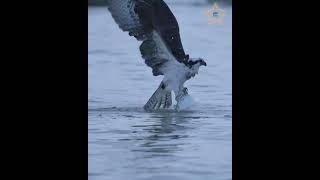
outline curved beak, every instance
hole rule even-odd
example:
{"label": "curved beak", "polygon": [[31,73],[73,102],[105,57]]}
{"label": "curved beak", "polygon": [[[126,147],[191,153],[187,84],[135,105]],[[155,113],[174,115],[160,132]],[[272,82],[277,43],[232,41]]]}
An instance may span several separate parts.
{"label": "curved beak", "polygon": [[202,61],[204,62],[201,62],[200,66],[201,65],[207,66],[206,62]]}

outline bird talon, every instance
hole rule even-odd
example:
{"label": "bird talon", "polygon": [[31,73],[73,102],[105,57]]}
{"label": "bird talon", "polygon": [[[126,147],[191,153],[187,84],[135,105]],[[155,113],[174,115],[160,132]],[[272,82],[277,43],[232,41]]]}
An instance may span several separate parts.
{"label": "bird talon", "polygon": [[183,90],[184,95],[188,94],[188,90],[189,89],[185,88]]}

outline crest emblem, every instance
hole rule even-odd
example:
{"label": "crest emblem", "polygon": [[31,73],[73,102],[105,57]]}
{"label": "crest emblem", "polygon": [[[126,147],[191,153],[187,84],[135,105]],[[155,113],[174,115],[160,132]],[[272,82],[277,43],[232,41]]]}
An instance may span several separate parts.
{"label": "crest emblem", "polygon": [[208,18],[208,24],[223,24],[224,22],[224,18],[226,14],[225,10],[221,9],[217,4],[218,3],[214,3],[212,8],[207,10],[206,13],[206,14]]}

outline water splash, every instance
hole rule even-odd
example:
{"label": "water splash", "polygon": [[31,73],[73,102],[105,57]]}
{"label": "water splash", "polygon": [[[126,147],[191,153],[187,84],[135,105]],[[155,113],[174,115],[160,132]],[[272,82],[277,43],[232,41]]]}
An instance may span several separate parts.
{"label": "water splash", "polygon": [[175,109],[178,111],[186,110],[190,110],[192,106],[193,108],[194,106],[196,103],[196,102],[193,97],[188,94],[185,96],[183,96],[185,97],[176,104],[178,105],[175,105]]}

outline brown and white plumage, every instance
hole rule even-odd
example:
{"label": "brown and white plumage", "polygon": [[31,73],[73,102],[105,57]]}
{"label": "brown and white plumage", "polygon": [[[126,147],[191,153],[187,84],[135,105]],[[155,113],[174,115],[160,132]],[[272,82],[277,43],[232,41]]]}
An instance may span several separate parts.
{"label": "brown and white plumage", "polygon": [[158,89],[144,107],[148,110],[157,109],[163,106],[163,108],[169,108],[168,103],[165,99],[171,98],[171,91],[175,91],[177,101],[180,101],[177,97],[182,96],[187,94],[186,88],[183,87],[184,82],[198,73],[199,66],[207,64],[200,58],[194,61],[185,54],[181,41],[179,31],[179,27],[175,17],[167,5],[163,0],[107,0],[108,9],[115,21],[122,30],[128,32],[130,36],[134,36],[138,41],[142,41],[140,48],[141,53],[146,65],[152,68],[153,76],[164,75],[164,78]]}

